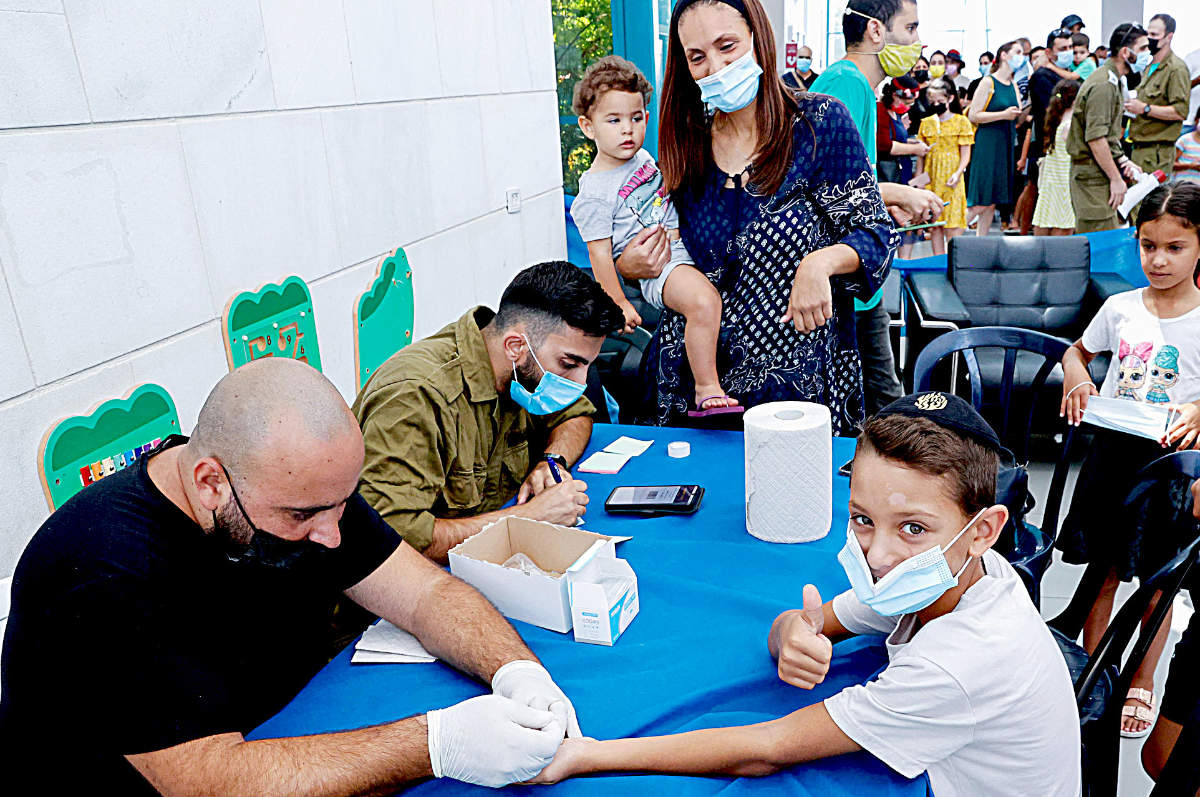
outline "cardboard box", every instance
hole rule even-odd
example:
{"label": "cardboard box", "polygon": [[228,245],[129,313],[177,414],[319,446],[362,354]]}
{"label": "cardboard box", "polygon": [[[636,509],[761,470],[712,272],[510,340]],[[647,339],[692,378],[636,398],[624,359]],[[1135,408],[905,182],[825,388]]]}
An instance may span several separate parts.
{"label": "cardboard box", "polygon": [[[575,641],[611,646],[638,613],[639,605],[636,575],[627,561],[613,556],[596,555],[587,562],[582,562],[567,573]],[[606,544],[611,550],[612,544]]]}
{"label": "cardboard box", "polygon": [[[582,566],[595,557],[615,558],[615,542],[629,538],[608,536],[538,521],[509,517],[490,524],[449,551],[449,561],[452,574],[475,587],[507,617],[563,633],[572,629],[572,618],[566,574],[576,562]],[[518,552],[526,554],[545,574],[504,567],[503,563]]]}

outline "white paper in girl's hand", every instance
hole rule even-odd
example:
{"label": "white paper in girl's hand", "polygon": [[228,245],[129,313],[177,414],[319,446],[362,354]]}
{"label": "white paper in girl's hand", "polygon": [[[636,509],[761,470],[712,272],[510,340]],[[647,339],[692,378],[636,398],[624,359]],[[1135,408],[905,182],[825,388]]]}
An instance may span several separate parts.
{"label": "white paper in girl's hand", "polygon": [[1134,435],[1157,441],[1161,440],[1168,427],[1171,416],[1167,405],[1154,405],[1122,399],[1093,396],[1089,398],[1082,422],[1103,428]]}

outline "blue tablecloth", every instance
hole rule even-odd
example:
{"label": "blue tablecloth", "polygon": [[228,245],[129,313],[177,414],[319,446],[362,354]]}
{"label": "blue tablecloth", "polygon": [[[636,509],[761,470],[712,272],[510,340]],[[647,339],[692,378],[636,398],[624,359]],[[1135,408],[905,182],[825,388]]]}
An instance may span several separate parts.
{"label": "blue tablecloth", "polygon": [[[617,550],[634,567],[639,580],[640,613],[612,648],[576,643],[571,636],[516,622],[516,628],[574,702],[585,734],[601,738],[656,735],[707,727],[746,724],[775,718],[869,679],[887,663],[881,639],[856,639],[837,644],[829,678],[811,693],[781,683],[766,648],[766,635],[778,612],[801,605],[804,584],[815,583],[826,600],[849,585],[835,557],[844,541],[849,480],[835,475],[833,529],[827,537],[814,543],[788,545],[760,542],[745,531],[743,446],[741,433],[596,425],[589,451],[602,448],[622,434],[656,441],[647,452],[631,460],[616,477],[584,474],[592,501],[585,528],[598,532],[634,536]],[[257,729],[251,738],[299,735],[361,727],[443,707],[485,692],[484,686],[442,664],[351,665],[349,648],[334,659],[281,713]],[[762,780],[669,776],[609,776],[571,780],[553,787],[553,793],[567,795],[700,795],[720,794],[927,796],[927,778],[904,779],[867,753],[858,753],[797,766]],[[698,483],[708,490],[697,514],[685,517],[642,518],[606,515],[602,503],[615,485]],[[451,781],[429,781],[411,790],[414,794],[475,792],[477,788]],[[691,457],[677,460],[667,457],[666,444],[673,439],[691,442]],[[853,440],[834,439],[834,469],[853,455]],[[544,787],[511,787],[509,792],[547,793]]]}

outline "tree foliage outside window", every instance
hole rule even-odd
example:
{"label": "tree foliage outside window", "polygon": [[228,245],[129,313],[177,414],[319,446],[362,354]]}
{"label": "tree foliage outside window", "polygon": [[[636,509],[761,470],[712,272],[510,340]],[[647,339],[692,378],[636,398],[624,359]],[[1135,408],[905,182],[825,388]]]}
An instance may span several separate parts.
{"label": "tree foliage outside window", "polygon": [[552,9],[559,115],[561,120],[572,119],[569,124],[560,124],[560,136],[564,189],[567,194],[577,194],[579,177],[590,165],[594,154],[594,145],[584,136],[574,121],[575,115],[571,107],[574,88],[587,66],[602,57],[612,53],[612,33],[611,0],[551,0]]}

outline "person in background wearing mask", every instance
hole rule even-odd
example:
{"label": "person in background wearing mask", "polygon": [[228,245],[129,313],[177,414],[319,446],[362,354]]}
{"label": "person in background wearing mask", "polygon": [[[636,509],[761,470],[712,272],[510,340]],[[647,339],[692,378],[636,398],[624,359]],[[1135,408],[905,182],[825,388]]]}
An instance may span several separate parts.
{"label": "person in background wearing mask", "polygon": [[[813,87],[812,91],[836,97],[847,107],[862,137],[873,172],[876,165],[876,142],[878,115],[875,89],[886,76],[897,77],[904,74],[918,61],[921,48],[917,30],[919,24],[916,0],[851,0],[846,9],[842,23],[847,52],[845,57],[830,65]],[[867,413],[870,414],[904,394],[896,373],[890,339],[890,318],[882,302],[882,286],[876,294],[856,302],[856,332],[862,364]],[[884,183],[879,186],[886,205],[895,205],[893,198],[923,204],[925,221],[931,221],[942,213],[943,205],[933,193],[897,183]]]}
{"label": "person in background wearing mask", "polygon": [[1018,162],[1018,171],[1024,167],[1027,178],[1024,188],[1018,200],[1016,214],[1021,234],[1029,234],[1032,230],[1032,217],[1038,202],[1039,168],[1040,161],[1047,149],[1044,131],[1046,112],[1057,83],[1062,79],[1076,80],[1076,76],[1070,69],[1073,56],[1070,44],[1070,33],[1066,28],[1061,28],[1048,34],[1045,55],[1031,77],[1029,83],[1030,124],[1025,128],[1022,155]]}
{"label": "person in background wearing mask", "polygon": [[952,49],[946,52],[946,72],[945,76],[955,87],[957,92],[961,96],[966,92],[972,81],[970,77],[964,73],[965,63],[960,52],[956,49]]}
{"label": "person in background wearing mask", "polygon": [[1000,46],[990,74],[979,86],[968,110],[968,119],[977,126],[972,168],[967,188],[968,192],[969,217],[977,219],[977,235],[986,236],[989,232],[995,206],[1012,203],[1016,157],[1016,122],[1024,116],[1020,107],[1013,74],[1027,59],[1019,42],[1013,41]]}
{"label": "person in background wearing mask", "polygon": [[1091,57],[1095,65],[1097,66],[1109,57],[1108,47],[1101,45],[1096,48]]}
{"label": "person in background wearing mask", "polygon": [[[571,478],[568,468],[582,455],[590,437],[594,407],[583,395],[588,367],[596,359],[606,336],[618,333],[626,323],[622,311],[591,276],[567,262],[553,261],[532,266],[519,273],[505,290],[497,311],[478,306],[437,333],[400,350],[379,367],[363,387],[352,408],[365,438],[366,458],[359,489],[366,501],[408,542],[436,562],[446,563],[448,550],[495,520],[511,515],[572,526],[587,509],[586,483]],[[501,509],[516,494],[517,505]]]}
{"label": "person in background wearing mask", "polygon": [[1026,37],[1021,37],[1017,40],[1021,47],[1021,51],[1025,57],[1019,69],[1014,69],[1014,80],[1019,92],[1019,98],[1023,106],[1027,100],[1028,81],[1035,67],[1033,57],[1033,49],[1031,40]]}
{"label": "person in background wearing mask", "polygon": [[1191,83],[1188,66],[1180,57],[1173,53],[1171,46],[1176,28],[1176,20],[1169,15],[1160,13],[1152,17],[1147,28],[1149,39],[1148,51],[1153,58],[1145,71],[1136,97],[1125,101],[1124,109],[1136,116],[1129,124],[1128,138],[1132,143],[1132,161],[1144,172],[1162,171],[1169,176],[1174,162],[1175,142],[1179,139],[1189,106]]}
{"label": "person in background wearing mask", "polygon": [[[34,535],[16,567],[4,647],[0,732],[7,794],[206,795],[385,795],[432,775],[493,787],[529,779],[550,762],[564,734],[580,735],[570,702],[508,622],[475,589],[427,561],[390,528],[356,491],[364,456],[363,434],[337,388],[310,365],[281,357],[253,361],[222,377],[206,398],[190,438],[173,434],[128,468],[88,486],[56,510]],[[439,659],[491,687],[455,706],[364,728],[298,737],[249,740],[243,736],[278,713],[330,659],[330,610],[341,596],[410,632]]]}
{"label": "person in background wearing mask", "polygon": [[940,50],[936,50],[929,56],[929,65],[930,81],[939,79],[945,76],[947,63],[945,53]]}
{"label": "person in background wearing mask", "polygon": [[1071,38],[1073,63],[1071,68],[1076,78],[1081,81],[1086,80],[1102,61],[1097,61],[1089,54],[1090,40],[1086,34],[1080,33],[1074,33]]}
{"label": "person in background wearing mask", "polygon": [[967,99],[968,103],[972,100],[980,83],[990,74],[990,69],[995,57],[994,53],[990,51],[986,51],[979,56],[978,76],[971,80],[967,90]]}
{"label": "person in background wearing mask", "polygon": [[1114,30],[1110,40],[1111,57],[1083,83],[1076,100],[1066,143],[1072,159],[1071,183],[1072,199],[1076,217],[1076,232],[1081,233],[1114,229],[1121,224],[1116,211],[1124,199],[1127,188],[1125,177],[1133,178],[1136,168],[1121,149],[1120,140],[1124,125],[1121,79],[1132,72],[1142,72],[1151,60],[1147,32],[1138,23],[1123,23]]}
{"label": "person in background wearing mask", "polygon": [[808,90],[820,75],[812,70],[813,57],[812,50],[806,45],[801,45],[797,51],[796,64],[794,69],[786,71],[782,77],[785,84],[796,90]]}
{"label": "person in background wearing mask", "polygon": [[1068,30],[1072,34],[1076,34],[1081,32],[1085,25],[1081,17],[1076,14],[1070,14],[1063,18],[1060,24],[1060,28]]}
{"label": "person in background wearing mask", "polygon": [[[909,74],[886,81],[883,85],[882,96],[878,104],[877,150],[879,159],[877,170],[880,183],[914,184],[914,157],[924,156],[930,150],[927,144],[915,139],[910,139],[907,129],[906,115],[916,96],[917,84]],[[919,239],[918,232],[910,231],[905,233],[897,256],[903,259],[909,259],[914,245]]]}

